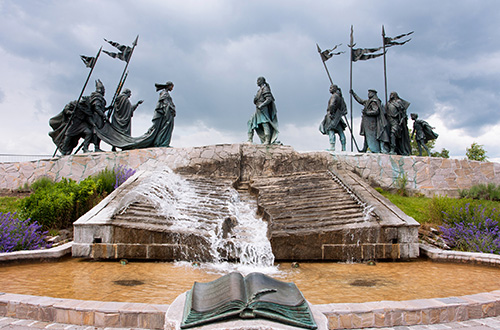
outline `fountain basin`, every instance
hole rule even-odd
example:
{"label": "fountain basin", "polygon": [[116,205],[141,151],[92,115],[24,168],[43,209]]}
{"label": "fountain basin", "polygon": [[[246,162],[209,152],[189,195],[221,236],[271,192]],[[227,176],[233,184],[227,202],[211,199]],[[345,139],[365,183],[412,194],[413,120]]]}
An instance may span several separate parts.
{"label": "fountain basin", "polygon": [[[240,145],[240,154],[222,159],[215,157],[197,163],[193,161],[187,166],[177,168],[175,172],[191,184],[198,195],[203,196],[181,212],[185,218],[196,218],[198,222],[194,227],[209,227],[218,222],[217,229],[194,232],[176,227],[179,217],[159,214],[157,205],[145,202],[132,203],[128,209],[121,211],[123,200],[155,173],[144,171],[138,173],[89,212],[74,223],[74,235],[73,256],[98,259],[117,259],[121,258],[167,260],[189,260],[206,261],[214,258],[214,248],[207,248],[206,233],[215,231],[218,236],[224,220],[239,219],[224,209],[232,208],[229,201],[234,198],[226,193],[230,189],[236,190],[240,196],[245,195],[254,199],[254,212],[268,223],[267,235],[276,260],[320,260],[355,261],[379,259],[402,260],[418,257],[418,223],[378,193],[355,174],[338,167],[331,155],[324,153],[300,154],[290,149],[278,147],[260,147]],[[226,252],[225,260],[237,258],[238,240],[217,248]],[[211,196],[208,202],[200,202],[207,196]],[[154,190],[171,190],[165,186]]]}
{"label": "fountain basin", "polygon": [[[385,300],[359,303],[345,303],[313,304],[314,310],[319,311],[328,318],[328,329],[342,329],[372,327],[387,327],[407,325],[445,323],[500,315],[500,289],[488,292],[427,299],[416,299],[400,301]],[[105,327],[163,329],[170,304],[115,302],[53,298],[10,293],[0,294],[0,315],[24,319]],[[487,254],[445,251],[425,246],[422,252],[432,258],[454,262],[483,263],[497,267],[490,269],[496,271],[500,264],[500,256]],[[374,267],[374,274],[377,266]],[[359,265],[367,267],[373,266]],[[114,262],[120,267],[119,263]]]}

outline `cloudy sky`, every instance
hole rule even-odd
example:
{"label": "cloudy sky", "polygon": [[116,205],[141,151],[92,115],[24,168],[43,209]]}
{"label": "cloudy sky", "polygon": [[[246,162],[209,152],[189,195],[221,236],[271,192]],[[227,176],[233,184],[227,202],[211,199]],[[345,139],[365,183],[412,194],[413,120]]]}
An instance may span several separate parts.
{"label": "cloudy sky", "polygon": [[[172,141],[174,148],[224,143],[238,143],[246,140],[246,122],[254,111],[253,98],[257,90],[256,78],[264,75],[271,86],[277,104],[281,141],[299,151],[322,150],[328,147],[328,138],[318,131],[329,97],[329,82],[316,48],[316,42],[324,49],[342,43],[339,49],[347,52],[326,62],[335,83],[341,87],[349,108],[350,62],[348,48],[350,29],[353,24],[356,47],[365,48],[382,46],[382,24],[389,38],[413,30],[412,40],[407,44],[390,48],[387,54],[387,75],[389,92],[394,90],[411,103],[409,110],[430,123],[439,135],[435,150],[448,149],[453,158],[465,158],[465,148],[476,142],[485,146],[490,160],[500,161],[500,146],[497,135],[500,131],[500,0],[383,1],[361,0],[338,1],[252,0],[140,0],[75,1],[53,0],[0,0],[0,154],[53,154],[55,147],[49,136],[49,118],[61,111],[65,104],[78,98],[89,71],[80,59],[80,55],[95,56],[99,48],[115,51],[103,38],[130,46],[138,34],[139,40],[129,66],[129,73],[125,86],[132,90],[131,101],[145,100],[132,119],[132,136],[142,135],[149,127],[158,95],[153,84],[172,80],[175,84],[172,96],[177,107],[177,114]],[[369,88],[378,89],[380,98],[384,99],[383,58],[354,62],[352,74],[353,89],[365,99]],[[85,95],[94,91],[94,80],[99,78],[107,88],[106,99],[110,102],[126,63],[101,53]],[[362,145],[359,130],[361,106],[353,102],[355,139]],[[111,150],[103,142],[102,149]]]}

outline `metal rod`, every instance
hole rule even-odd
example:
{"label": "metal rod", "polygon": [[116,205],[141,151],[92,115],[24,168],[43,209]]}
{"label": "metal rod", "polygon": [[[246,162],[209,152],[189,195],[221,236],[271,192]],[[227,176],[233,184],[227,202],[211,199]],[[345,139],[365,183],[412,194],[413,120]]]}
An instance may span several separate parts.
{"label": "metal rod", "polygon": [[[75,107],[71,116],[66,126],[61,134],[59,135],[63,141],[66,133],[70,125],[77,110],[80,101],[82,97],[93,71],[101,52],[102,48],[102,46],[101,46],[97,54],[94,62],[88,75],[84,85],[82,89],[78,99],[75,105]],[[59,149],[59,147],[57,143],[56,145],[56,149],[52,157],[55,157],[56,154]]]}
{"label": "metal rod", "polygon": [[386,51],[385,36],[385,32],[384,25],[382,25],[382,29],[383,45],[383,51],[384,69],[384,74],[385,92],[385,103],[387,106],[388,98],[388,91],[386,65]]}

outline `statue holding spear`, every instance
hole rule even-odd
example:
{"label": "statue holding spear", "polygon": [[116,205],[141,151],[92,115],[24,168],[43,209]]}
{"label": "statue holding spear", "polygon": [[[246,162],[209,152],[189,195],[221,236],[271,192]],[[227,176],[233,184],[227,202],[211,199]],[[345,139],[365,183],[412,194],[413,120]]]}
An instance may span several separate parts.
{"label": "statue holding spear", "polygon": [[[351,134],[351,141],[353,141],[359,152],[359,149],[353,135],[352,127],[346,117],[347,113],[347,108],[339,87],[334,84],[325,62],[335,55],[339,55],[345,52],[338,52],[334,53],[333,51],[338,48],[341,44],[335,46],[331,49],[321,50],[318,44],[317,45],[318,54],[319,53],[329,80],[331,84],[330,89],[332,95],[328,104],[327,114],[321,124],[319,129],[322,134],[329,135],[330,145],[330,150],[335,150],[335,134],[338,134],[340,138],[342,146],[342,151],[346,150],[346,145],[344,131],[347,126]],[[344,117],[345,121],[341,118]],[[351,152],[352,150],[352,144],[351,146]]]}
{"label": "statue holding spear", "polygon": [[87,77],[78,99],[67,104],[64,109],[60,113],[49,120],[49,124],[53,130],[49,134],[56,146],[53,157],[60,151],[64,155],[71,154],[73,149],[77,144],[80,137],[84,138],[84,143],[85,147],[84,151],[88,151],[87,147],[90,143],[92,139],[92,130],[90,120],[91,115],[87,100],[83,95],[87,85],[101,52],[102,46],[95,57],[90,57],[81,55],[84,64],[91,69]]}

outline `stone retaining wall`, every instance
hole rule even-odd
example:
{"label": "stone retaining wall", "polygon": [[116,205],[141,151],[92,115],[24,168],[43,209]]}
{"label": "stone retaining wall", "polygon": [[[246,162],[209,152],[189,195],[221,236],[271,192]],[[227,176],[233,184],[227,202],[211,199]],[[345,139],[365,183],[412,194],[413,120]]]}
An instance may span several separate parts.
{"label": "stone retaining wall", "polygon": [[[428,196],[436,194],[452,196],[458,196],[458,190],[469,188],[475,184],[492,182],[500,185],[500,164],[491,162],[481,162],[464,160],[378,154],[311,152],[297,153],[289,146],[269,146],[245,144],[226,144],[187,148],[155,148],[116,152],[108,152],[81,154],[36,161],[13,163],[0,163],[0,189],[16,189],[43,176],[58,180],[64,177],[79,181],[106,168],[122,165],[133,169],[150,171],[165,166],[180,170],[189,168],[190,173],[194,170],[204,174],[239,177],[244,180],[249,173],[287,170],[292,171],[311,170],[310,167],[323,166],[336,162],[340,167],[354,172],[372,184],[386,189],[398,187],[398,178],[407,177],[407,189],[420,192]],[[307,169],[296,168],[299,163],[308,167]],[[253,163],[248,162],[252,158]]]}
{"label": "stone retaining wall", "polygon": [[381,154],[351,154],[341,153],[332,155],[334,159],[346,169],[355,172],[373,185],[385,188],[399,188],[397,179],[406,176],[407,182],[406,186],[408,190],[419,192],[431,197],[435,195],[446,195],[457,198],[459,189],[467,189],[476,184],[493,182],[500,185],[500,164],[491,162],[484,162],[454,159],[448,159],[432,157],[404,156]]}
{"label": "stone retaining wall", "polygon": [[119,152],[104,152],[73,155],[50,159],[26,162],[12,163],[0,163],[0,189],[16,189],[26,184],[30,184],[40,177],[48,177],[57,181],[64,177],[80,181],[107,168],[112,168],[120,165],[139,170],[153,170],[164,166],[168,166],[173,169],[194,164],[202,164],[213,159],[230,159],[239,155],[240,145],[218,145],[195,148],[157,148],[143,149]]}

